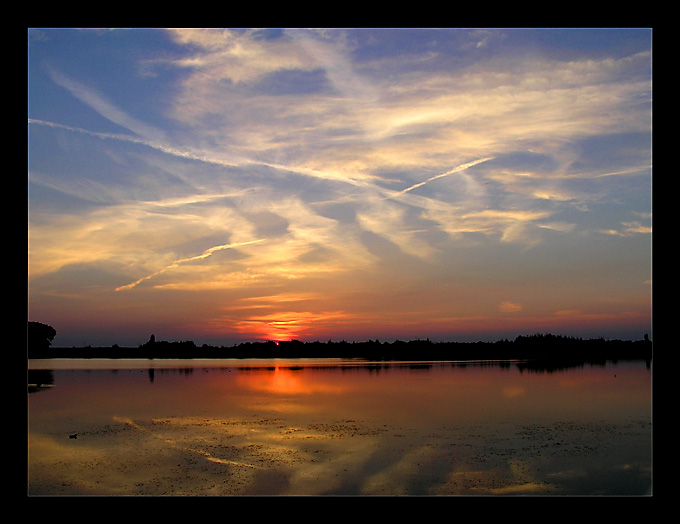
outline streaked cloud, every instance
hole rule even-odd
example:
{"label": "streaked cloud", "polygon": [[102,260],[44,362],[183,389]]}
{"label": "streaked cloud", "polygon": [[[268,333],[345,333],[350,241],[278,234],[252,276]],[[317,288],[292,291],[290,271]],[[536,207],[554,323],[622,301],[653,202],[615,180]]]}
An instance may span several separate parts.
{"label": "streaked cloud", "polygon": [[[489,324],[521,302],[523,315],[531,309],[526,297],[498,306],[527,272],[566,274],[570,256],[557,255],[565,244],[590,253],[593,267],[620,259],[624,244],[597,244],[596,237],[626,241],[635,251],[631,281],[648,281],[649,247],[635,240],[651,233],[651,49],[642,32],[630,31],[631,46],[615,48],[604,29],[598,50],[562,47],[560,30],[550,33],[550,44],[525,45],[532,31],[276,29],[177,29],[92,32],[42,30],[31,44],[31,100],[29,120],[29,262],[32,304],[39,304],[44,294],[65,296],[73,292],[60,277],[75,267],[95,268],[108,276],[92,289],[111,294],[111,301],[154,301],[154,293],[174,293],[199,297],[224,293],[239,310],[230,333],[276,326],[281,336],[323,324],[326,317],[356,326],[386,317],[405,326],[403,312],[358,310],[343,292],[377,284],[415,289],[443,278],[451,286],[473,273],[469,267],[489,267],[488,282],[465,283],[491,294],[485,309]],[[309,296],[315,286],[327,297],[286,320],[287,311],[272,309],[257,317],[246,317],[246,309],[280,297]],[[476,325],[477,314],[463,315],[454,294],[433,307],[433,325]],[[67,39],[70,35],[98,52],[97,62]],[[212,319],[222,319],[223,305],[211,297]],[[116,61],[118,74],[102,66]],[[422,326],[423,310],[411,312]]]}
{"label": "streaked cloud", "polygon": [[637,234],[651,234],[652,230],[651,226],[644,225],[637,221],[631,222],[622,222],[621,224],[622,228],[618,229],[602,230],[601,233],[617,236],[625,237]]}

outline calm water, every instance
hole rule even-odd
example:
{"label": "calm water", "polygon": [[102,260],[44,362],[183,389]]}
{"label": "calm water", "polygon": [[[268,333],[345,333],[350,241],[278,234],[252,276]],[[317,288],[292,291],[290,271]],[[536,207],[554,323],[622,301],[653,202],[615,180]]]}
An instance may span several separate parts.
{"label": "calm water", "polygon": [[549,371],[524,369],[517,363],[366,364],[358,361],[262,360],[43,360],[29,362],[29,384],[38,383],[39,388],[29,388],[28,495],[460,495],[471,496],[650,495],[652,491],[651,370],[643,360]]}

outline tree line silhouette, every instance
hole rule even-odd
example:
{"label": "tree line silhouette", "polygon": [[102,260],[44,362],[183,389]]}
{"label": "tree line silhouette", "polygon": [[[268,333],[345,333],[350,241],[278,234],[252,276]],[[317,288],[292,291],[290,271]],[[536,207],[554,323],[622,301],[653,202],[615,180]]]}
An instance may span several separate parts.
{"label": "tree line silhouette", "polygon": [[197,345],[192,341],[157,341],[154,335],[137,347],[120,347],[115,344],[109,347],[56,348],[51,346],[57,331],[50,326],[36,322],[28,322],[27,343],[27,358],[173,358],[177,359],[200,358],[212,359],[229,358],[355,358],[375,360],[522,360],[545,359],[575,362],[588,362],[599,363],[609,360],[644,359],[652,360],[652,343],[646,333],[641,341],[624,340],[586,339],[549,334],[520,335],[513,340],[504,339],[493,342],[436,342],[420,339],[408,341],[381,342],[377,339],[360,342],[334,341],[323,342],[279,341],[245,342],[230,346]]}

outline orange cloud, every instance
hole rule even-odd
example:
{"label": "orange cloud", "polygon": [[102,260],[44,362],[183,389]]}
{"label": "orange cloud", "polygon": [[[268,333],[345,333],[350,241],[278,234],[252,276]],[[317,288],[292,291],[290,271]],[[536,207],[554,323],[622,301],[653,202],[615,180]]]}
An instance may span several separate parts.
{"label": "orange cloud", "polygon": [[265,315],[249,317],[233,322],[232,327],[238,332],[246,336],[265,340],[280,341],[305,338],[316,332],[322,331],[326,328],[347,320],[353,316],[343,312],[289,312],[277,312]]}
{"label": "orange cloud", "polygon": [[505,301],[500,304],[499,309],[501,312],[508,313],[520,311],[522,310],[522,308],[521,304],[507,301]]}

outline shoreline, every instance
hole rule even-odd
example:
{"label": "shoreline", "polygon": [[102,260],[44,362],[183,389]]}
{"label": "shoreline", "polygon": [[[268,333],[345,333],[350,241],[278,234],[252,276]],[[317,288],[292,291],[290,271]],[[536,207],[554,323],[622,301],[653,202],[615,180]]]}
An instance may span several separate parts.
{"label": "shoreline", "polygon": [[205,344],[198,346],[192,341],[171,342],[151,340],[137,347],[120,347],[116,345],[108,347],[57,347],[27,348],[27,358],[32,359],[77,358],[97,358],[120,359],[136,358],[149,359],[275,359],[285,358],[308,359],[358,359],[380,361],[457,361],[492,360],[505,361],[528,360],[567,361],[590,361],[639,359],[652,360],[653,344],[649,339],[634,341],[594,339],[580,339],[550,335],[535,335],[526,337],[520,336],[513,341],[505,340],[494,342],[433,342],[429,340],[421,340],[386,342],[373,341],[359,342],[301,342],[296,340],[283,342],[247,342],[232,346],[212,346]]}

